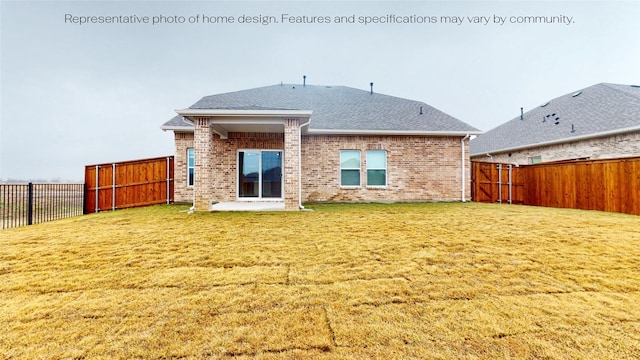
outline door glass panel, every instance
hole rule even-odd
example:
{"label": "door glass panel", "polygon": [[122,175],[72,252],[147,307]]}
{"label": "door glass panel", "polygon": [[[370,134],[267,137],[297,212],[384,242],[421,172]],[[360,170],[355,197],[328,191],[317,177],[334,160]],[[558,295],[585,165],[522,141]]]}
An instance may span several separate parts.
{"label": "door glass panel", "polygon": [[282,172],[281,168],[282,164],[282,151],[262,151],[262,198],[280,198],[282,190]]}
{"label": "door glass panel", "polygon": [[260,173],[259,169],[260,165],[260,151],[241,151],[239,154],[239,197],[259,197],[259,177]]}

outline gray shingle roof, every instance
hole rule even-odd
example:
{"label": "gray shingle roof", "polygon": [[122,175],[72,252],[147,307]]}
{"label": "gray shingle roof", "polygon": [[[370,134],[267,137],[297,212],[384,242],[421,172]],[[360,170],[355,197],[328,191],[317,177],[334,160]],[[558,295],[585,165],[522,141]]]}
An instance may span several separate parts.
{"label": "gray shingle roof", "polygon": [[470,142],[470,155],[483,155],[489,153],[497,153],[530,147],[540,146],[548,143],[567,142],[581,138],[628,129],[632,131],[640,130],[640,87],[632,85],[624,85],[605,83],[601,83],[587,88],[564,95],[549,101],[525,113],[522,120],[518,116],[476,138]]}
{"label": "gray shingle roof", "polygon": [[[313,110],[309,131],[318,130],[356,130],[440,132],[462,132],[481,133],[477,129],[449,115],[422,102],[405,99],[342,86],[296,85],[284,84],[263,87],[240,91],[207,96],[192,105],[189,109],[254,110]],[[184,126],[182,118],[178,115],[162,126]]]}
{"label": "gray shingle roof", "polygon": [[176,115],[170,120],[162,125],[162,128],[168,129],[179,128],[193,128],[193,124],[192,123],[187,121],[180,115]]}

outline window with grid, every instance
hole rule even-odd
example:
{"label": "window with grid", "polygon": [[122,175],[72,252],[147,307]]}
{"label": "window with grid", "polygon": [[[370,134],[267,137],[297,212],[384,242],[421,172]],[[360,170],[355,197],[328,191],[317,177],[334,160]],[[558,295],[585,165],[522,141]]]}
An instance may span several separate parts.
{"label": "window with grid", "polygon": [[360,186],[360,150],[340,150],[340,167],[341,173],[340,186]]}
{"label": "window with grid", "polygon": [[387,186],[387,179],[386,175],[387,169],[386,151],[382,150],[367,150],[366,155],[367,186]]}

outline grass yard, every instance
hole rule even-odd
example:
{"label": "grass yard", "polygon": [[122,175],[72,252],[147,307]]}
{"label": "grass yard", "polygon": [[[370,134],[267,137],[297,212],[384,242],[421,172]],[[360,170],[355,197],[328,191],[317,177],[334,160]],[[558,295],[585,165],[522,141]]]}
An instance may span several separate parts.
{"label": "grass yard", "polygon": [[307,358],[332,359],[397,358],[497,358],[622,359],[640,358],[640,217],[621,214],[521,206],[458,204],[398,204],[310,205],[314,212],[232,213],[186,213],[184,206],[161,206],[95,214],[31,226],[0,231],[0,358],[39,358]]}

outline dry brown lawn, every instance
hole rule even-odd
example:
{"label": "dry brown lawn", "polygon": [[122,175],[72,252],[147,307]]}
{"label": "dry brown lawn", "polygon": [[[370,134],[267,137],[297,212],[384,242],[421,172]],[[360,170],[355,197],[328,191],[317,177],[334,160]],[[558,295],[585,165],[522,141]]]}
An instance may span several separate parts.
{"label": "dry brown lawn", "polygon": [[309,205],[313,212],[233,213],[186,213],[184,206],[161,206],[88,215],[32,226],[0,231],[0,356],[8,359],[47,358],[297,358],[342,359],[389,358],[497,358],[622,359],[640,358],[640,217],[601,212],[502,205],[458,204],[403,204]]}

